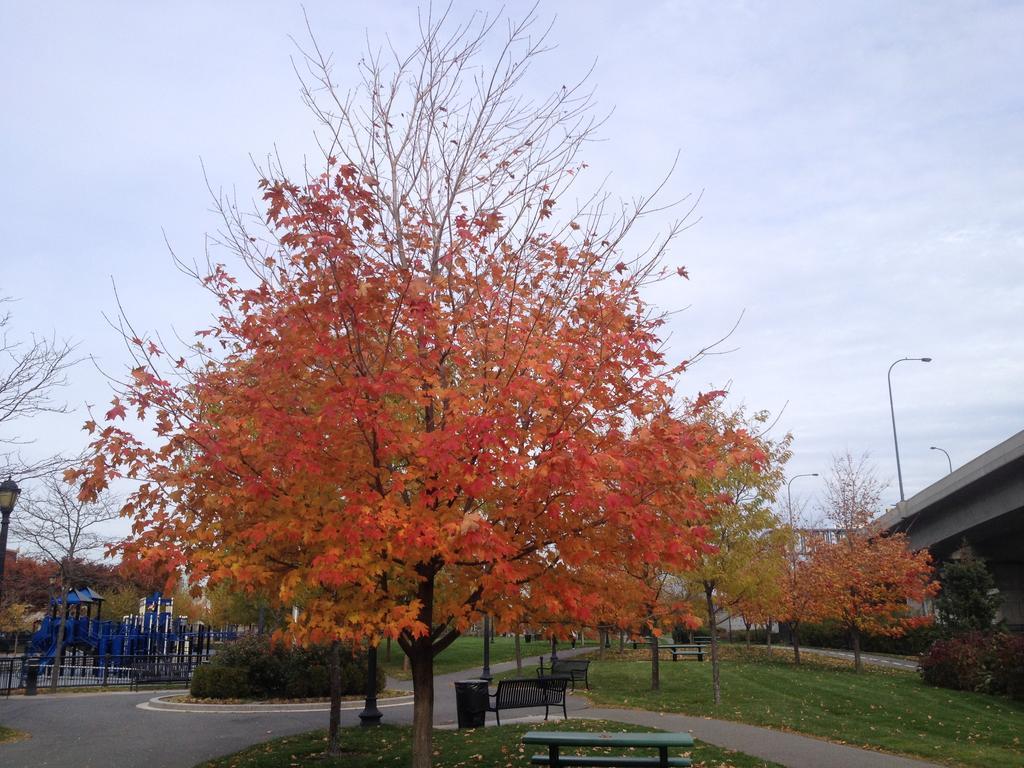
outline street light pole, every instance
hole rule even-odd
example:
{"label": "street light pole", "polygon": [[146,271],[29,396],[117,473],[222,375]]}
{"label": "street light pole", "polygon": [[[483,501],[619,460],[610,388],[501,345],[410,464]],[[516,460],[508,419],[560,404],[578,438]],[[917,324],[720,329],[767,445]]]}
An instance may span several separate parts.
{"label": "street light pole", "polygon": [[361,726],[368,727],[379,725],[382,718],[382,714],[377,707],[377,647],[371,639],[367,654],[367,685],[365,702],[363,711],[358,715]]}
{"label": "street light pole", "polygon": [[20,493],[20,488],[10,477],[0,484],[0,598],[2,598],[8,535],[10,517]]}
{"label": "street light pole", "polygon": [[908,361],[918,361],[928,363],[932,361],[931,357],[912,358],[906,357],[895,361],[889,366],[887,377],[894,442],[897,467],[898,480],[900,493],[900,500],[905,501],[904,489],[903,485],[896,427],[893,400],[891,380],[892,369],[901,362]]}
{"label": "street light pole", "polygon": [[803,477],[818,477],[820,473],[805,473],[796,475],[787,482],[787,505],[789,516],[790,527],[793,527],[793,515],[791,495],[791,485],[794,480]]}
{"label": "street light pole", "polygon": [[949,467],[949,472],[951,475],[952,471],[952,466],[951,459],[949,453],[945,449],[931,445],[930,450],[941,451],[946,456]]}
{"label": "street light pole", "polygon": [[493,679],[490,667],[490,636],[491,630],[489,614],[484,614],[483,621],[483,633],[484,637],[483,654],[483,667],[480,679],[489,681]]}

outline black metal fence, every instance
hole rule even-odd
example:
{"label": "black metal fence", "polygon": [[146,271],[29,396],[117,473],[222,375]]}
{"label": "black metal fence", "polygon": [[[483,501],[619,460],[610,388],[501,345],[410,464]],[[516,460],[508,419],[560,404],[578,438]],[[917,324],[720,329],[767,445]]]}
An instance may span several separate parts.
{"label": "black metal fence", "polygon": [[21,687],[21,681],[24,677],[24,668],[26,657],[24,656],[18,657],[9,656],[5,657],[0,657],[0,695],[9,696],[12,690]]}
{"label": "black metal fence", "polygon": [[[196,667],[208,660],[208,655],[172,656],[157,655],[153,656],[111,656],[77,657],[65,660],[60,667],[57,683],[58,688],[129,686],[133,688],[146,684],[185,683],[190,681]],[[42,663],[38,657],[21,656],[17,657],[0,657],[0,696],[10,696],[12,692],[20,689],[31,688],[31,678],[35,677],[39,689],[53,686],[53,666],[49,660]]]}

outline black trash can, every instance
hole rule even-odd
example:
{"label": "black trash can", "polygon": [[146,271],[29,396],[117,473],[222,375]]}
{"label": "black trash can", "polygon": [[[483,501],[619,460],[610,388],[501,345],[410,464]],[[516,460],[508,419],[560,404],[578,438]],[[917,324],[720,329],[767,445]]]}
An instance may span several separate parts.
{"label": "black trash can", "polygon": [[26,673],[25,688],[25,696],[31,696],[37,695],[37,690],[39,671],[39,661],[36,659],[27,661],[25,669]]}
{"label": "black trash can", "polygon": [[455,681],[457,716],[458,729],[484,727],[488,701],[488,681],[481,679]]}

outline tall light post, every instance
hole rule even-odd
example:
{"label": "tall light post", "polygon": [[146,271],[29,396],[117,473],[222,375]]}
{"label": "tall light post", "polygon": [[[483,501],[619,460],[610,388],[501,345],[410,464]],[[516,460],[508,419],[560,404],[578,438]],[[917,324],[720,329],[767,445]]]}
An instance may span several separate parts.
{"label": "tall light post", "polygon": [[818,477],[820,473],[804,473],[793,476],[787,483],[787,506],[789,514],[789,518],[790,527],[793,527],[793,518],[791,494],[791,485],[794,480],[803,477]]}
{"label": "tall light post", "polygon": [[948,452],[944,449],[940,447],[932,446],[929,448],[930,450],[941,451],[946,456],[949,468],[949,473],[952,474],[952,465],[950,456]]}
{"label": "tall light post", "polygon": [[491,681],[492,677],[490,666],[490,639],[491,627],[489,614],[484,614],[483,621],[483,635],[484,639],[483,652],[483,666],[480,679]]}
{"label": "tall light post", "polygon": [[371,638],[367,653],[367,684],[364,708],[358,716],[361,726],[370,727],[379,725],[382,718],[382,714],[377,706],[377,645]]}
{"label": "tall light post", "polygon": [[892,369],[898,364],[905,361],[917,361],[927,363],[931,362],[932,358],[928,357],[914,358],[905,357],[895,361],[889,367],[887,376],[893,432],[896,458],[898,479],[900,494],[900,500],[905,501],[904,489],[903,485],[896,427],[893,400],[891,378]]}
{"label": "tall light post", "polygon": [[0,483],[0,532],[0,598],[3,592],[4,571],[6,558],[9,522],[20,492],[18,485],[10,478]]}

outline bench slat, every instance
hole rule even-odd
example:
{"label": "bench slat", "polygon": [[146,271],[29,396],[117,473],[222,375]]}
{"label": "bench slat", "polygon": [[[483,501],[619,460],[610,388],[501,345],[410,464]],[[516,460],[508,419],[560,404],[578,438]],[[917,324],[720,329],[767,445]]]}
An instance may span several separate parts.
{"label": "bench slat", "polygon": [[[596,768],[659,768],[662,764],[659,757],[619,756],[595,756],[559,755],[559,763],[566,766],[588,766]],[[689,758],[675,757],[669,757],[668,766],[691,766],[692,762]],[[531,764],[538,765],[550,765],[549,754],[536,754],[531,757]]]}

